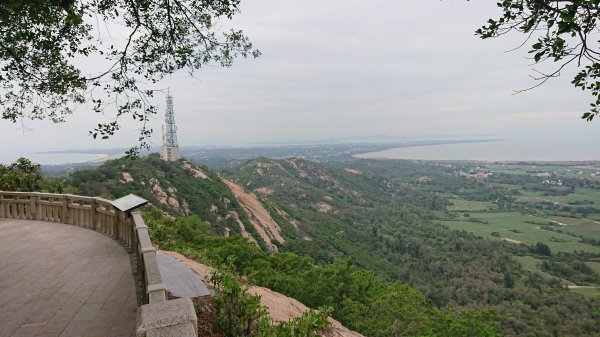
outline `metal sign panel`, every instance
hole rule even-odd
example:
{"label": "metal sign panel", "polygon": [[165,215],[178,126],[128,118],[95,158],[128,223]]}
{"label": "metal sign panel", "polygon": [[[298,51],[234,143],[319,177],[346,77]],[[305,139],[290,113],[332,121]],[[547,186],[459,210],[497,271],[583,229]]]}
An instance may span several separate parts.
{"label": "metal sign panel", "polygon": [[124,197],[111,201],[111,204],[118,209],[125,212],[128,212],[136,208],[143,206],[148,203],[148,200],[142,198],[133,194],[130,194]]}

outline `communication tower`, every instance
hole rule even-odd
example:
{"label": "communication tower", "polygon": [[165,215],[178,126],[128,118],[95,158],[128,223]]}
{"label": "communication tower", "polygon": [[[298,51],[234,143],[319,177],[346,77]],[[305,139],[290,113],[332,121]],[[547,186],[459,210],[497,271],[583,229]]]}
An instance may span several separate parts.
{"label": "communication tower", "polygon": [[175,122],[173,106],[173,98],[169,92],[166,99],[167,107],[165,117],[165,124],[163,127],[163,142],[161,158],[166,161],[173,161],[178,160],[181,156],[177,140],[177,128]]}

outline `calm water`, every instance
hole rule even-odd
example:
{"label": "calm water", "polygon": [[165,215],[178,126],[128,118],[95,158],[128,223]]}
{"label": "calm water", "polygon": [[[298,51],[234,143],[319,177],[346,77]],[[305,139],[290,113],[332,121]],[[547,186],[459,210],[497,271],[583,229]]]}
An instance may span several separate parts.
{"label": "calm water", "polygon": [[20,157],[25,157],[31,160],[32,162],[44,165],[56,165],[70,163],[80,163],[93,161],[97,161],[108,158],[108,155],[99,153],[97,154],[67,153],[30,153],[28,154],[3,152],[5,153],[0,153],[0,163],[8,164],[14,162]]}
{"label": "calm water", "polygon": [[407,159],[430,160],[469,160],[492,161],[577,161],[600,160],[600,135],[568,135],[545,136],[514,136],[503,140],[488,142],[449,144],[418,146],[397,148],[357,155],[361,158],[384,159]]}

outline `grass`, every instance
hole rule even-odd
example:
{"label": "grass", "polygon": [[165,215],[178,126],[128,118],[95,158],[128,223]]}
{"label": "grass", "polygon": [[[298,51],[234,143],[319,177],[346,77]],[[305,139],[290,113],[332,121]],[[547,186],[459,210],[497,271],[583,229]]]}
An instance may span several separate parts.
{"label": "grass", "polygon": [[[513,259],[518,262],[522,266],[524,270],[536,273],[547,279],[559,279],[564,284],[568,284],[572,285],[574,283],[567,280],[559,278],[543,271],[540,267],[542,260],[531,256],[513,256]],[[570,288],[569,291],[575,292],[580,294],[587,298],[600,297],[600,289],[596,288]],[[596,262],[586,262],[589,264],[597,264],[597,268],[600,269],[600,263]]]}
{"label": "grass", "polygon": [[490,202],[476,201],[472,201],[461,199],[451,199],[452,206],[448,206],[448,211],[482,211],[492,209],[494,208],[494,204]]}
{"label": "grass", "polygon": [[[542,260],[531,256],[513,256],[513,259],[522,265],[523,269],[532,272],[537,273],[544,277],[548,279],[558,278],[554,276],[543,271],[540,267]],[[572,283],[565,280],[562,281],[566,283]]]}
{"label": "grass", "polygon": [[561,205],[571,205],[568,203],[590,202],[584,206],[596,206],[596,208],[600,207],[600,190],[598,190],[587,188],[576,188],[574,192],[564,196],[546,196],[542,194],[544,192],[520,190],[521,195],[516,196],[516,200],[522,202],[550,202],[557,203]]}
{"label": "grass", "polygon": [[[575,250],[596,253],[600,253],[600,247],[596,247],[579,242],[579,239],[568,235],[558,233],[540,229],[538,224],[527,223],[527,221],[543,222],[542,219],[514,212],[497,212],[493,213],[470,213],[470,217],[463,217],[457,220],[443,221],[442,223],[452,229],[469,231],[486,238],[494,240],[500,240],[507,239],[516,241],[530,245],[535,245],[538,241],[547,244],[553,252],[571,252]],[[499,233],[499,237],[493,236],[493,232]]]}
{"label": "grass", "polygon": [[596,239],[600,239],[600,221],[597,221],[585,218],[576,218],[566,217],[552,216],[547,219],[562,223],[568,226],[561,226],[556,228],[565,232],[572,233],[576,235],[580,235],[584,237]]}
{"label": "grass", "polygon": [[575,289],[570,289],[570,291],[578,293],[587,298],[600,298],[600,288],[577,288]]}
{"label": "grass", "polygon": [[535,174],[533,173],[527,173],[534,171],[554,173],[558,176],[572,178],[580,178],[584,177],[593,181],[600,181],[600,176],[593,177],[589,174],[600,171],[600,168],[580,168],[573,165],[557,165],[545,164],[539,163],[541,164],[527,165],[520,165],[516,164],[506,165],[488,165],[488,170],[495,173],[520,174]]}
{"label": "grass", "polygon": [[589,262],[589,261],[585,263],[593,270],[598,273],[600,273],[600,262]]}

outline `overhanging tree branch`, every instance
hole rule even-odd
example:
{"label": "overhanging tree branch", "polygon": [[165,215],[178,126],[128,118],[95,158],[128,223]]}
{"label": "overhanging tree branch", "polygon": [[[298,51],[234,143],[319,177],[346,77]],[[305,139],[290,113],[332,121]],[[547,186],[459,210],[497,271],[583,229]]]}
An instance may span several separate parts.
{"label": "overhanging tree branch", "polygon": [[[72,0],[25,1],[19,0],[1,0],[0,5],[0,83],[0,103],[3,119],[13,120],[34,119],[48,119],[59,122],[84,103],[91,103],[95,112],[103,113],[114,104],[117,116],[114,120],[102,122],[90,133],[93,137],[108,138],[118,131],[121,117],[128,116],[141,123],[139,144],[132,148],[132,153],[147,145],[151,130],[145,127],[149,117],[157,112],[148,99],[156,92],[151,86],[166,76],[181,69],[191,72],[213,63],[229,67],[235,57],[258,57],[259,53],[242,32],[230,31],[218,36],[212,26],[213,19],[232,18],[239,10],[239,0],[127,0],[123,1],[107,0],[76,1]],[[120,26],[130,31],[125,41],[103,42],[88,20],[99,27],[98,21]],[[83,75],[83,71],[74,61],[83,57],[101,58],[108,61],[106,68],[94,74]]]}

